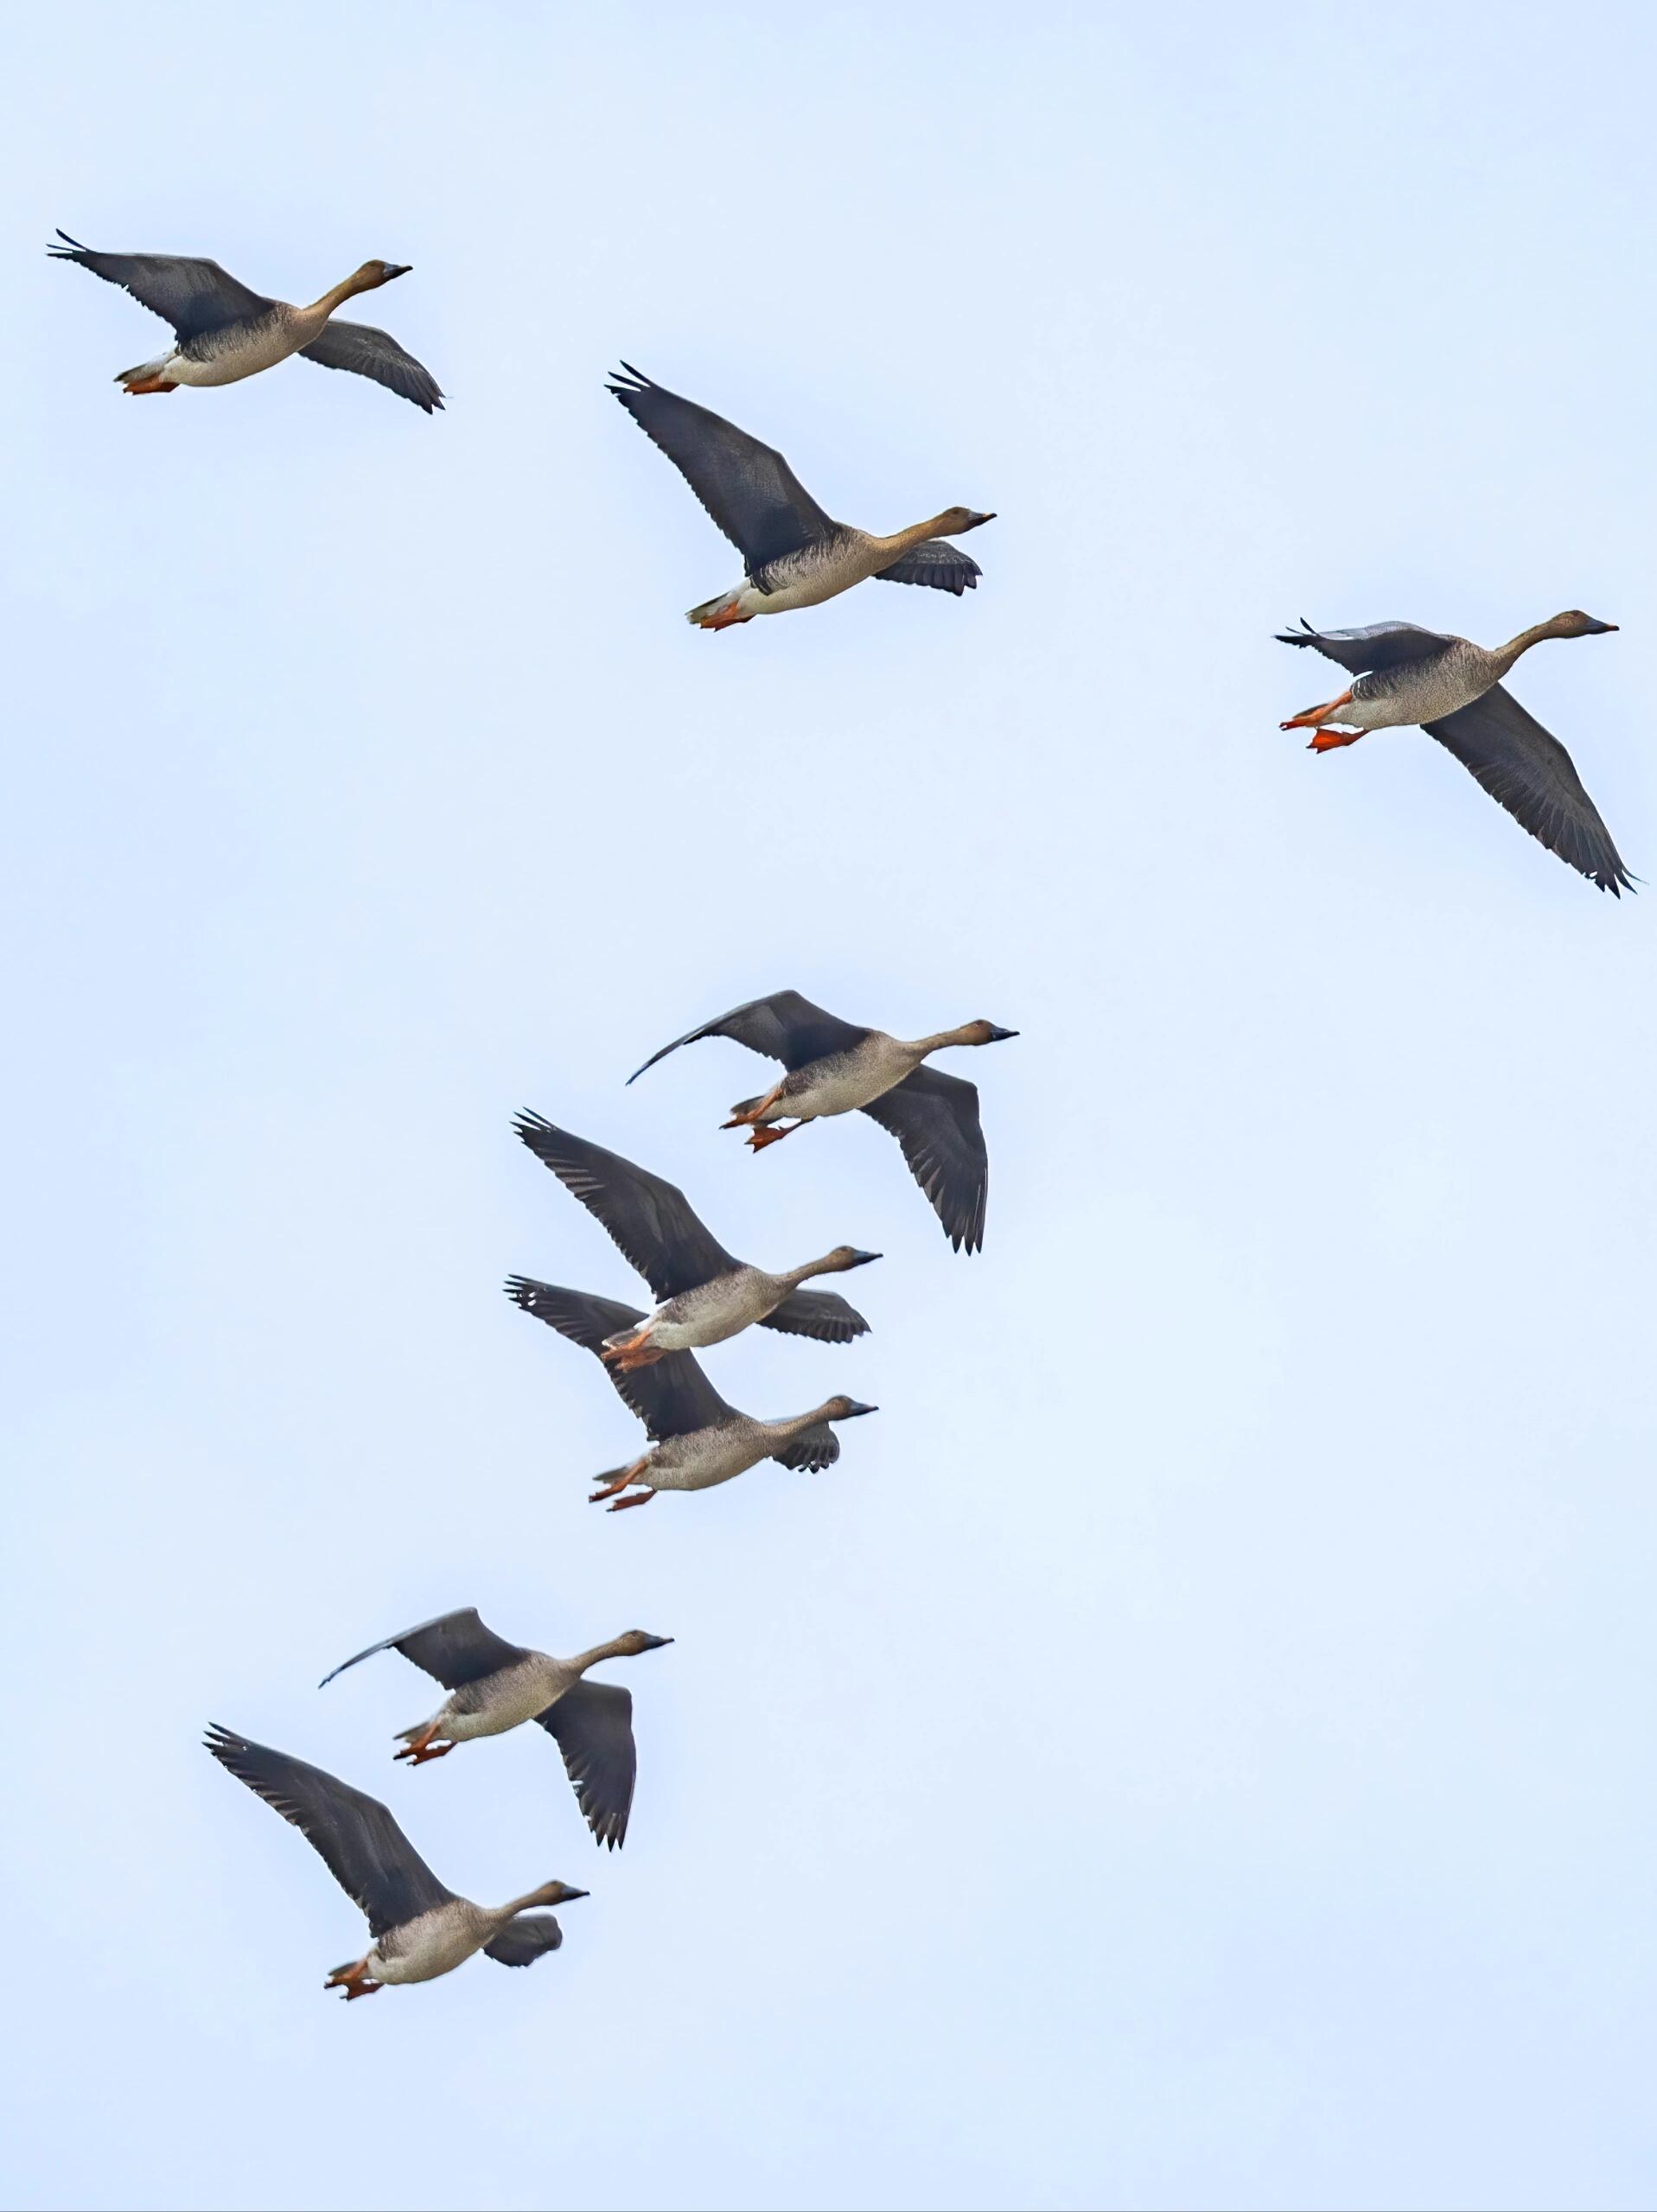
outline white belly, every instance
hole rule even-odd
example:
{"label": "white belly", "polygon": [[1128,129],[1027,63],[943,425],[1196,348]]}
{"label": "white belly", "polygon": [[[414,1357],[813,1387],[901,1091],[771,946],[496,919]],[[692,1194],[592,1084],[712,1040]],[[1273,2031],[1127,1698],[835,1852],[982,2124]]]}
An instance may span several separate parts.
{"label": "white belly", "polygon": [[[466,1742],[503,1732],[519,1724],[517,1719],[507,1717],[497,1710],[478,1712],[445,1712],[438,1717],[439,1735],[456,1743]],[[528,1718],[532,1715],[525,1714],[520,1718]]]}
{"label": "white belly", "polygon": [[746,590],[759,602],[753,610],[757,613],[779,613],[821,603],[865,579],[858,575],[846,575],[843,571],[825,569],[803,580],[781,587],[765,595],[749,586]]}
{"label": "white belly", "polygon": [[778,614],[821,603],[865,579],[865,572],[848,572],[843,564],[832,567],[820,565],[804,577],[763,593],[748,580],[728,595],[726,602],[740,619]]}
{"label": "white belly", "polygon": [[1332,717],[1332,726],[1370,732],[1384,728],[1403,726],[1404,720],[1392,700],[1365,700],[1354,697],[1335,711]]}
{"label": "white belly", "polygon": [[733,1305],[720,1307],[688,1323],[671,1324],[655,1340],[667,1343],[670,1348],[696,1349],[728,1341],[762,1316]]}
{"label": "white belly", "polygon": [[689,1349],[717,1342],[729,1331],[713,1332],[709,1323],[656,1320],[652,1322],[648,1332],[650,1345],[666,1351]]}
{"label": "white belly", "polygon": [[1461,710],[1483,694],[1500,678],[1501,668],[1494,657],[1460,641],[1447,651],[1380,674],[1364,676],[1353,687],[1354,698],[1336,712],[1335,721],[1366,730],[1437,722]]}
{"label": "white belly", "polygon": [[249,360],[244,356],[231,356],[212,362],[198,362],[181,354],[175,354],[163,363],[160,373],[170,382],[192,386],[213,386],[234,383],[271,365],[262,360]]}
{"label": "white belly", "polygon": [[787,1094],[766,1119],[777,1120],[790,1113],[810,1119],[830,1117],[861,1108],[884,1094],[913,1071],[916,1061],[892,1041],[882,1039],[878,1051],[861,1049],[843,1059],[823,1063],[814,1072],[806,1071],[810,1080],[800,1088],[789,1078]]}
{"label": "white belly", "polygon": [[746,582],[730,595],[730,603],[741,619],[779,614],[818,603],[848,588],[846,583],[815,580],[764,592]]}
{"label": "white belly", "polygon": [[715,1431],[702,1431],[690,1437],[672,1439],[658,1449],[639,1479],[652,1489],[688,1491],[717,1486],[748,1470],[766,1457],[766,1440],[735,1437]]}
{"label": "white belly", "polygon": [[481,1710],[459,1710],[454,1699],[446,1704],[440,1722],[440,1732],[458,1743],[506,1732],[534,1718],[570,1686],[575,1677],[539,1658],[502,1670],[487,1683],[487,1702]]}
{"label": "white belly", "polygon": [[416,1983],[440,1977],[462,1965],[479,1949],[486,1933],[456,1922],[452,1917],[432,1915],[411,1923],[400,1935],[400,1941],[393,1955],[383,1956],[377,1947],[369,1954],[368,1972],[373,1979],[388,1984]]}
{"label": "white belly", "polygon": [[785,1112],[807,1119],[827,1118],[853,1111],[872,1101],[892,1086],[890,1082],[864,1072],[856,1071],[819,1081],[780,1103]]}
{"label": "white belly", "polygon": [[651,1320],[650,1342],[666,1350],[694,1349],[725,1341],[773,1311],[781,1294],[778,1287],[755,1271],[744,1270],[667,1302]]}
{"label": "white belly", "polygon": [[182,351],[175,352],[164,363],[160,373],[170,381],[194,386],[215,386],[231,384],[277,365],[297,351],[300,334],[279,328],[260,333],[250,342],[203,359],[193,359]]}
{"label": "white belly", "polygon": [[553,1700],[549,1694],[531,1692],[480,1712],[446,1711],[439,1721],[439,1733],[457,1743],[508,1731],[532,1718]]}
{"label": "white belly", "polygon": [[808,1119],[830,1117],[857,1110],[876,1100],[906,1078],[917,1064],[914,1052],[884,1033],[870,1032],[856,1049],[825,1060],[785,1080],[785,1095],[766,1119],[777,1120],[790,1112]]}

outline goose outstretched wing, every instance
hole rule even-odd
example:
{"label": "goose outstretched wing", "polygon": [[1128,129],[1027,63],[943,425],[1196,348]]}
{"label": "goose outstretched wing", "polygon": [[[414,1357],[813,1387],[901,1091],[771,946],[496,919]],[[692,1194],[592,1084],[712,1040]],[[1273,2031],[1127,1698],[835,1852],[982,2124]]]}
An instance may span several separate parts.
{"label": "goose outstretched wing", "polygon": [[532,1966],[538,1959],[561,1947],[562,1935],[558,1922],[551,1913],[528,1912],[516,1916],[483,1948],[487,1956],[507,1967],[520,1967]]}
{"label": "goose outstretched wing", "polygon": [[601,1222],[631,1265],[646,1278],[658,1300],[666,1300],[735,1269],[740,1264],[706,1228],[678,1188],[614,1153],[560,1129],[537,1114],[525,1111],[516,1119],[516,1134]]}
{"label": "goose outstretched wing", "polygon": [[364,1912],[374,1937],[452,1901],[455,1894],[441,1883],[412,1847],[386,1806],[314,1766],[214,1725],[207,1732],[206,1745],[218,1761],[296,1827],[318,1852],[341,1886]]}
{"label": "goose outstretched wing", "polygon": [[624,1841],[636,1776],[636,1750],[632,1726],[632,1698],[626,1687],[583,1680],[577,1682],[536,1718],[558,1743],[582,1813],[597,1842],[614,1850]]}
{"label": "goose outstretched wing", "polygon": [[1616,896],[1635,886],[1603,821],[1585,789],[1567,750],[1499,684],[1454,713],[1423,727],[1464,765],[1485,789],[1537,839],[1603,890]]}
{"label": "goose outstretched wing", "polygon": [[1321,631],[1312,628],[1303,615],[1300,630],[1291,628],[1277,634],[1277,641],[1298,647],[1312,647],[1354,675],[1381,671],[1431,656],[1456,641],[1452,637],[1396,620],[1361,628]]}
{"label": "goose outstretched wing", "polygon": [[365,1648],[333,1669],[317,1686],[322,1687],[348,1668],[383,1651],[395,1648],[449,1691],[521,1661],[528,1655],[526,1650],[494,1635],[481,1622],[475,1608],[467,1608],[449,1612]]}
{"label": "goose outstretched wing", "polygon": [[840,1455],[840,1441],[832,1425],[825,1420],[797,1434],[791,1441],[769,1457],[776,1463],[795,1471],[820,1471],[837,1462]]}
{"label": "goose outstretched wing", "polygon": [[300,349],[300,358],[329,368],[356,373],[376,381],[429,414],[443,409],[443,393],[429,370],[382,328],[331,317],[316,341]]}
{"label": "goose outstretched wing", "polygon": [[781,991],[747,1003],[695,1029],[653,1053],[628,1080],[630,1084],[653,1065],[684,1045],[714,1036],[728,1037],[760,1054],[779,1061],[791,1072],[824,1057],[851,1048],[870,1034],[867,1029],[845,1023],[792,991]]}
{"label": "goose outstretched wing", "polygon": [[827,1342],[845,1343],[870,1332],[868,1322],[840,1294],[800,1288],[792,1292],[766,1317],[762,1325],[781,1333],[793,1334]]}
{"label": "goose outstretched wing", "polygon": [[834,524],[802,486],[782,455],[711,411],[665,389],[625,363],[607,387],[682,474],[708,514],[740,551],[749,573],[833,532]]}
{"label": "goose outstretched wing", "polygon": [[268,312],[275,303],[239,283],[213,259],[148,253],[112,253],[86,248],[59,229],[64,245],[46,249],[51,256],[69,260],[121,288],[172,327],[182,342]]}
{"label": "goose outstretched wing", "polygon": [[[653,1442],[690,1433],[736,1418],[736,1411],[714,1388],[691,1353],[679,1350],[648,1365],[621,1374],[607,1361],[604,1370],[619,1394],[644,1425]],[[646,1316],[621,1304],[514,1275],[505,1284],[507,1295],[523,1309],[581,1346],[600,1355],[609,1337],[631,1332]]]}
{"label": "goose outstretched wing", "polygon": [[974,589],[982,572],[978,564],[947,540],[929,539],[915,547],[892,564],[876,572],[877,579],[940,589],[959,596],[968,589]]}
{"label": "goose outstretched wing", "polygon": [[955,1249],[978,1250],[982,1246],[987,1195],[988,1165],[976,1086],[964,1080],[923,1065],[861,1110],[896,1138],[914,1177],[930,1201]]}

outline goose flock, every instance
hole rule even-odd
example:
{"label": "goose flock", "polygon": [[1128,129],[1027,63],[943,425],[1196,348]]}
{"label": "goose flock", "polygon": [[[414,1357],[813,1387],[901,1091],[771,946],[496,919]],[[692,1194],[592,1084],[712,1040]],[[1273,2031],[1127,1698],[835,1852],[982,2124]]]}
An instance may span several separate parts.
{"label": "goose flock", "polygon": [[[591,1500],[614,1513],[723,1484],[769,1460],[793,1470],[822,1470],[839,1459],[841,1426],[879,1410],[841,1392],[775,1418],[742,1412],[716,1388],[696,1356],[755,1326],[844,1348],[868,1334],[864,1316],[824,1281],[873,1265],[882,1253],[851,1241],[791,1265],[764,1266],[735,1257],[670,1181],[533,1112],[519,1113],[514,1133],[602,1227],[657,1302],[648,1310],[517,1273],[504,1286],[513,1304],[595,1357],[648,1444],[593,1480]],[[1539,642],[1609,634],[1616,626],[1573,609],[1533,625],[1495,648],[1399,621],[1320,631],[1303,620],[1278,641],[1322,653],[1353,679],[1337,696],[1283,721],[1321,755],[1385,728],[1418,726],[1437,739],[1530,834],[1597,887],[1617,896],[1635,884],[1565,749],[1504,687],[1518,660]],[[1018,1032],[980,1017],[908,1040],[844,1019],[784,989],[699,1024],[649,1055],[628,1084],[688,1043],[724,1038],[781,1066],[775,1082],[732,1106],[723,1125],[758,1153],[811,1124],[861,1112],[889,1132],[956,1253],[983,1249],[989,1176],[977,1086],[931,1063],[936,1055],[1011,1040]],[[674,466],[742,560],[742,580],[690,609],[691,623],[713,632],[825,602],[873,577],[965,595],[983,572],[952,540],[994,520],[993,513],[956,505],[887,535],[832,520],[774,448],[623,363],[606,388]],[[205,1739],[213,1757],[301,1832],[367,1921],[369,1947],[325,1979],[347,2000],[449,1973],[479,1952],[505,1966],[526,1966],[561,1945],[560,1924],[549,1909],[588,1894],[557,1878],[493,1908],[449,1890],[417,1855],[387,1806],[315,1767],[214,1724]],[[621,1847],[632,1813],[637,1765],[631,1692],[591,1671],[668,1647],[674,1639],[632,1629],[564,1659],[505,1640],[466,1606],[368,1644],[323,1678],[323,1686],[377,1654],[398,1651],[447,1693],[435,1711],[397,1733],[394,1761],[414,1769],[534,1721],[557,1744],[582,1818],[600,1849]],[[340,318],[345,303],[410,273],[407,264],[371,258],[305,305],[257,293],[207,258],[94,251],[61,231],[48,252],[122,289],[172,328],[173,344],[114,379],[131,397],[234,384],[297,357],[374,380],[431,416],[445,399],[432,373],[383,329]]]}

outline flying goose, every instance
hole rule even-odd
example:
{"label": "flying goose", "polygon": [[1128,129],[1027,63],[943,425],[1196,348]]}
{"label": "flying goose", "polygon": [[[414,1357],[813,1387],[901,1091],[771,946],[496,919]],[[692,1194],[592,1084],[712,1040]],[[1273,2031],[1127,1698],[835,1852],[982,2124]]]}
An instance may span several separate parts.
{"label": "flying goose", "polygon": [[[841,1448],[830,1424],[874,1412],[878,1408],[838,1395],[797,1416],[768,1421],[739,1412],[714,1389],[690,1351],[676,1351],[639,1370],[606,1367],[617,1392],[645,1425],[654,1448],[624,1466],[599,1475],[590,1503],[611,1499],[610,1512],[646,1504],[660,1490],[700,1490],[727,1482],[768,1457],[793,1469],[820,1470],[837,1461]],[[634,1329],[645,1316],[621,1304],[515,1275],[504,1286],[516,1304],[600,1357],[612,1338]],[[634,1484],[642,1486],[631,1495],[620,1495]]]}
{"label": "flying goose", "polygon": [[712,1036],[726,1036],[781,1062],[789,1072],[765,1094],[736,1104],[723,1127],[749,1126],[749,1144],[757,1151],[811,1120],[862,1109],[897,1138],[911,1172],[933,1205],[955,1250],[981,1248],[987,1192],[987,1156],[980,1125],[977,1088],[966,1081],[921,1065],[932,1053],[951,1046],[982,1046],[1019,1034],[981,1019],[908,1042],[843,1021],[788,990],[744,1004],[662,1047],[628,1079],[629,1083],[679,1047]]}
{"label": "flying goose", "polygon": [[1280,727],[1313,731],[1309,749],[1320,753],[1352,744],[1369,730],[1417,724],[1444,746],[1533,837],[1602,889],[1617,896],[1634,883],[1566,749],[1507,692],[1501,680],[1526,651],[1544,640],[1608,634],[1618,627],[1571,609],[1526,629],[1493,651],[1463,638],[1393,620],[1364,628],[1320,632],[1306,623],[1278,634],[1284,644],[1315,647],[1359,679],[1335,698],[1297,715]]}
{"label": "flying goose", "polygon": [[752,1324],[841,1343],[867,1332],[868,1323],[844,1299],[835,1294],[800,1288],[814,1275],[851,1270],[882,1256],[844,1245],[794,1268],[774,1273],[737,1260],[711,1234],[677,1188],[615,1154],[557,1127],[536,1113],[524,1112],[513,1125],[520,1139],[595,1215],[661,1302],[638,1329],[604,1347],[603,1358],[624,1369],[649,1363],[671,1351],[701,1348],[724,1341]]}
{"label": "flying goose", "polygon": [[207,386],[228,385],[273,367],[295,354],[326,367],[349,371],[374,379],[429,413],[443,408],[443,392],[429,372],[383,329],[335,318],[335,310],[350,298],[408,273],[409,266],[372,258],[308,305],[295,305],[254,293],[210,259],[147,253],[109,253],[86,248],[61,230],[61,246],[48,246],[48,254],[76,264],[124,289],[175,329],[177,344],[169,351],[116,377],[130,395],[173,392],[181,386]]}
{"label": "flying goose", "polygon": [[706,512],[743,556],[745,582],[690,610],[687,618],[695,626],[717,631],[764,615],[820,603],[870,577],[961,593],[976,586],[979,566],[944,539],[943,532],[965,532],[995,519],[993,514],[956,506],[889,536],[874,535],[832,520],[806,491],[782,456],[715,413],[661,387],[625,363],[607,388],[681,472]]}
{"label": "flying goose", "polygon": [[315,1767],[215,1725],[207,1730],[205,1746],[227,1769],[301,1831],[367,1919],[373,1943],[363,1957],[333,1970],[323,1986],[341,1988],[347,2002],[387,1985],[430,1980],[453,1970],[480,1949],[504,1966],[526,1966],[562,1942],[557,1918],[529,1909],[574,1901],[590,1894],[558,1880],[548,1882],[499,1908],[481,1907],[447,1889],[413,1849],[386,1807]]}
{"label": "flying goose", "polygon": [[360,1651],[324,1676],[321,1687],[365,1659],[394,1648],[451,1692],[430,1719],[398,1733],[405,1748],[392,1756],[416,1766],[446,1755],[457,1743],[506,1732],[533,1719],[558,1742],[582,1812],[597,1843],[615,1850],[624,1841],[637,1771],[630,1692],[624,1687],[582,1679],[590,1668],[611,1658],[636,1656],[674,1641],[633,1629],[566,1661],[506,1641],[483,1625],[475,1608],[442,1615]]}

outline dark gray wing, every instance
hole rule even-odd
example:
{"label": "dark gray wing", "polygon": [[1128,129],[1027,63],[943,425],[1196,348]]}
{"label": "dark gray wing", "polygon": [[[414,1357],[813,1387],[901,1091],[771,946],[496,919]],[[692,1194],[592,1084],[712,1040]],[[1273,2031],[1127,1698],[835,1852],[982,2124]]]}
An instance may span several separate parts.
{"label": "dark gray wing", "polygon": [[615,1154],[563,1131],[533,1112],[523,1112],[513,1125],[519,1138],[599,1221],[634,1268],[646,1278],[658,1300],[666,1300],[736,1268],[739,1263],[705,1227],[677,1188]]}
{"label": "dark gray wing", "polygon": [[646,433],[677,466],[712,520],[741,551],[749,573],[830,533],[836,526],[806,491],[782,456],[722,418],[661,387],[625,363],[608,387]]}
{"label": "dark gray wing", "polygon": [[443,393],[430,373],[382,328],[331,318],[316,341],[300,350],[302,358],[327,367],[354,373],[375,380],[428,413],[443,410]]}
{"label": "dark gray wing", "polygon": [[832,1425],[825,1420],[801,1432],[787,1445],[769,1457],[778,1463],[798,1471],[819,1471],[835,1463],[840,1456],[840,1441]]}
{"label": "dark gray wing", "polygon": [[762,1325],[776,1330],[836,1343],[848,1342],[870,1331],[866,1320],[839,1294],[801,1289],[791,1292],[765,1319]]}
{"label": "dark gray wing", "polygon": [[629,1083],[669,1054],[686,1044],[714,1036],[729,1037],[766,1056],[780,1061],[791,1072],[857,1043],[869,1034],[867,1029],[845,1023],[789,990],[748,1003],[696,1029],[655,1052],[628,1080]]}
{"label": "dark gray wing", "polygon": [[923,1065],[862,1110],[897,1138],[910,1170],[934,1207],[954,1249],[973,1251],[982,1247],[988,1180],[987,1154],[980,1124],[978,1090],[972,1083]]}
{"label": "dark gray wing", "polygon": [[982,571],[976,562],[946,540],[929,539],[911,549],[904,557],[876,574],[878,579],[941,589],[959,596],[967,589],[974,589]]}
{"label": "dark gray wing", "polygon": [[558,1743],[582,1814],[598,1843],[614,1850],[624,1841],[636,1776],[636,1752],[631,1722],[632,1698],[625,1687],[582,1680],[536,1718]]}
{"label": "dark gray wing", "polygon": [[374,1937],[453,1900],[453,1894],[420,1858],[385,1805],[313,1766],[214,1725],[207,1732],[206,1747],[227,1769],[301,1831],[365,1915]]}
{"label": "dark gray wing", "polygon": [[1538,840],[1602,889],[1617,896],[1634,884],[1603,820],[1583,785],[1567,750],[1499,684],[1462,709],[1424,727],[1467,768],[1484,788]]}
{"label": "dark gray wing", "polygon": [[1354,675],[1380,671],[1428,657],[1456,641],[1450,636],[1396,620],[1365,627],[1322,632],[1313,629],[1303,615],[1301,629],[1276,634],[1278,641],[1302,647],[1311,646]]}
{"label": "dark gray wing", "polygon": [[539,1957],[561,1947],[562,1935],[558,1922],[551,1914],[526,1913],[515,1916],[484,1948],[485,1955],[507,1967],[526,1967],[533,1964]]}
{"label": "dark gray wing", "polygon": [[527,1656],[525,1648],[506,1641],[487,1629],[474,1608],[454,1610],[365,1648],[331,1671],[317,1686],[322,1687],[359,1661],[390,1648],[397,1649],[450,1691],[514,1664]]}
{"label": "dark gray wing", "polygon": [[[680,1351],[622,1374],[607,1363],[604,1370],[620,1395],[645,1425],[653,1442],[692,1432],[735,1418],[736,1411],[711,1384],[691,1353]],[[505,1284],[507,1293],[521,1308],[593,1353],[600,1355],[607,1338],[634,1329],[645,1316],[618,1303],[567,1290],[531,1278],[513,1276]]]}
{"label": "dark gray wing", "polygon": [[59,229],[64,245],[46,249],[50,256],[69,260],[119,287],[172,326],[180,341],[188,341],[266,312],[275,303],[251,290],[211,259],[152,254],[110,253],[86,249]]}

